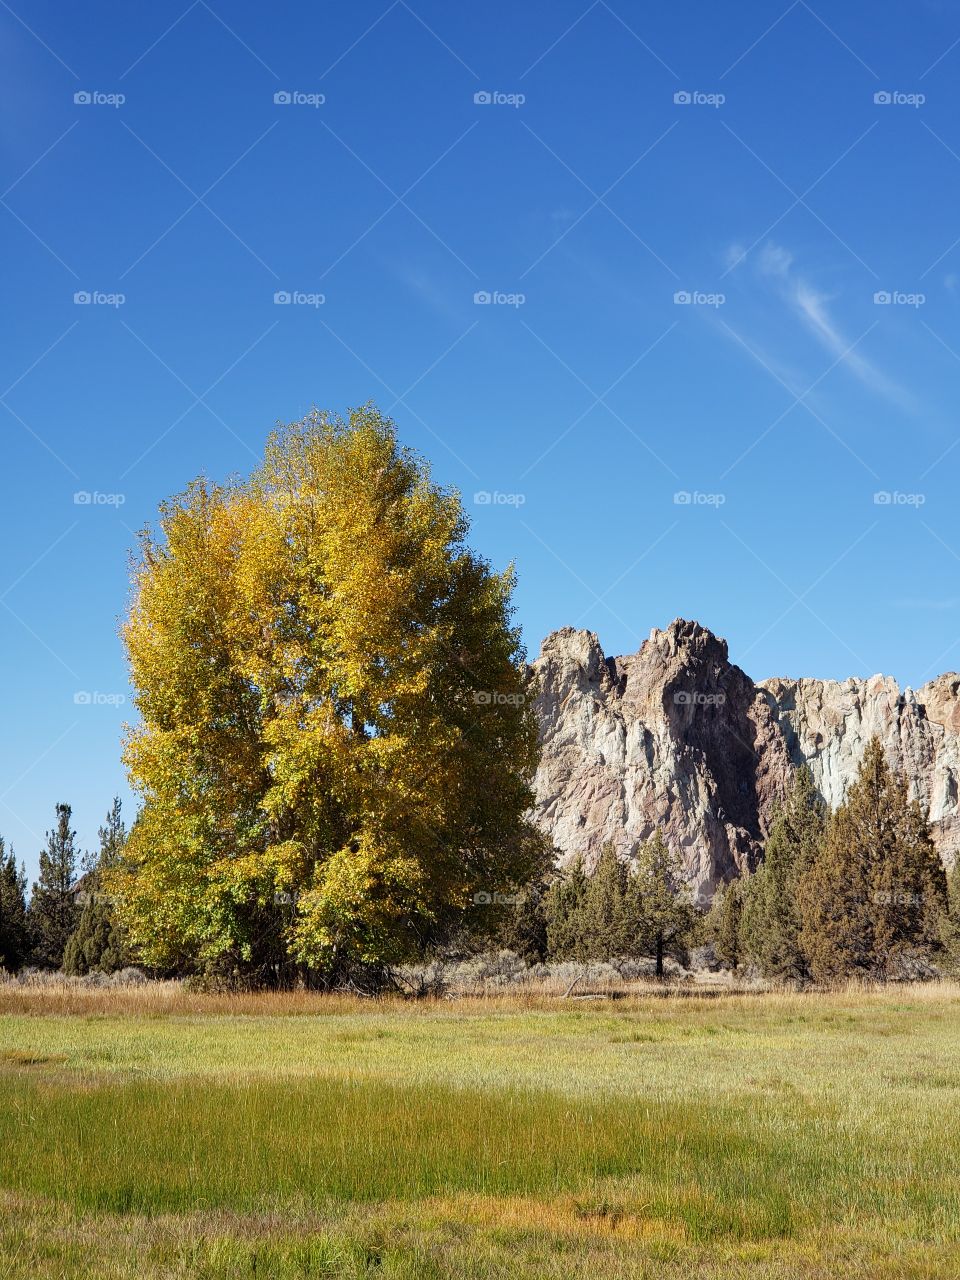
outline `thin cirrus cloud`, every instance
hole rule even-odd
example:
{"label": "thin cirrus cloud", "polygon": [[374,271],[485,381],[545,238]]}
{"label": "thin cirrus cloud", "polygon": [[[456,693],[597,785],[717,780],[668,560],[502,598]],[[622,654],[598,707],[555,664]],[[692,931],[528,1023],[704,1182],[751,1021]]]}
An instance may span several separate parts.
{"label": "thin cirrus cloud", "polygon": [[[756,256],[755,263],[759,277],[775,287],[778,296],[816,339],[838,362],[872,392],[902,409],[915,411],[916,403],[912,395],[884,373],[858,349],[858,342],[843,333],[830,308],[831,298],[820,291],[795,269],[794,254],[783,246],[769,243]],[[743,249],[735,245],[727,251],[726,260],[731,266],[744,260]]]}

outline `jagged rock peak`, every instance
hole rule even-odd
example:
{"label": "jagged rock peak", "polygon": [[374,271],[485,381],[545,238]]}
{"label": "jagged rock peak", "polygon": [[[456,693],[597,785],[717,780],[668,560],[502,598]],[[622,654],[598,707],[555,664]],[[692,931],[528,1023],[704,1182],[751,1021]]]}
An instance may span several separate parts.
{"label": "jagged rock peak", "polygon": [[654,628],[635,654],[607,658],[595,633],[568,627],[548,635],[530,672],[543,749],[535,784],[537,818],[565,860],[582,854],[590,865],[609,840],[628,858],[658,825],[683,853],[691,881],[702,893],[757,862],[773,813],[796,764],[809,762],[818,788],[832,806],[841,802],[856,773],[868,739],[878,734],[892,764],[905,772],[913,793],[928,810],[934,835],[945,861],[952,862],[960,845],[960,676],[943,674],[916,692],[883,675],[839,681],[772,679],[757,683],[729,661],[727,642],[697,622],[677,618],[663,630]]}

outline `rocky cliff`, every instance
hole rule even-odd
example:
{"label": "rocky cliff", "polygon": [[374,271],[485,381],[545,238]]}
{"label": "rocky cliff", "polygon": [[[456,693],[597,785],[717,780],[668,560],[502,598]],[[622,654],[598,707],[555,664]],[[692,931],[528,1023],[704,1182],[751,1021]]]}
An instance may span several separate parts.
{"label": "rocky cliff", "polygon": [[808,762],[825,800],[836,806],[856,774],[867,740],[879,734],[892,764],[906,772],[912,791],[927,808],[941,855],[951,864],[960,845],[960,675],[943,675],[915,692],[884,676],[836,681],[774,679],[756,683],[729,660],[726,643],[695,622],[678,620],[665,630],[654,630],[635,655],[606,658],[594,633],[566,628],[549,635],[530,671],[544,750],[535,783],[537,818],[566,861],[582,853],[589,864],[609,840],[627,857],[661,825],[670,843],[682,850],[692,883],[702,895],[756,862],[775,807],[796,764]]}

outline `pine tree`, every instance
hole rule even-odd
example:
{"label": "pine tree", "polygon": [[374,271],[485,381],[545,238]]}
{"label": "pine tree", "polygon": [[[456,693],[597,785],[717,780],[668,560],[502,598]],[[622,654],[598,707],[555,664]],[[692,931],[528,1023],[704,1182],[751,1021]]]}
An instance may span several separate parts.
{"label": "pine tree", "polygon": [[603,846],[596,868],[587,885],[580,918],[580,940],[584,959],[607,960],[632,954],[636,946],[637,936],[637,920],[631,915],[630,873],[628,867],[618,856],[612,842]]}
{"label": "pine tree", "polygon": [[546,959],[548,951],[546,900],[549,886],[537,879],[525,887],[518,900],[505,910],[494,932],[493,940],[497,950],[508,950],[514,952],[529,964],[539,963]]}
{"label": "pine tree", "polygon": [[799,942],[801,919],[798,898],[800,882],[819,854],[825,837],[827,809],[814,784],[812,772],[806,764],[797,769],[784,801],[775,814],[765,846],[763,862],[753,877],[750,892],[743,904],[742,936],[744,949],[765,977],[797,982],[809,978],[807,964]]}
{"label": "pine tree", "polygon": [[23,871],[18,869],[12,849],[6,854],[4,841],[0,836],[0,969],[16,973],[29,958],[29,936],[27,928],[26,877]]}
{"label": "pine tree", "polygon": [[753,891],[755,877],[745,876],[732,881],[718,889],[706,920],[706,935],[713,942],[717,957],[726,967],[736,972],[744,957],[743,934],[743,917],[746,904]]}
{"label": "pine tree", "polygon": [[103,886],[103,875],[117,865],[126,839],[126,831],[121,816],[121,801],[115,797],[104,826],[99,829],[100,848],[97,857],[82,879],[82,908],[77,926],[65,947],[63,967],[67,974],[80,975],[95,971],[110,973],[122,968],[129,962],[129,952],[122,928],[115,917],[112,899]]}
{"label": "pine tree", "polygon": [[942,921],[941,928],[941,942],[943,949],[943,963],[946,970],[955,975],[960,971],[960,857],[956,858],[948,876],[948,910]]}
{"label": "pine tree", "polygon": [[668,955],[683,962],[700,922],[700,914],[689,898],[683,861],[667,845],[658,829],[652,839],[640,849],[629,881],[634,904],[631,913],[637,922],[636,953],[651,955],[655,958],[657,977],[664,974],[664,960]]}
{"label": "pine tree", "polygon": [[74,831],[70,828],[71,808],[66,804],[57,804],[56,809],[56,827],[47,834],[48,847],[40,853],[40,872],[38,881],[34,884],[28,911],[28,922],[31,944],[31,959],[41,967],[60,969],[66,945],[77,924],[80,910],[73,893],[77,862]]}
{"label": "pine tree", "polygon": [[589,882],[581,859],[577,858],[568,870],[560,873],[550,886],[545,898],[545,912],[547,924],[547,947],[549,958],[553,960],[585,960],[583,934],[583,918],[584,904]]}
{"label": "pine tree", "polygon": [[815,980],[826,982],[857,976],[883,980],[902,972],[917,960],[928,961],[941,946],[943,918],[948,912],[946,877],[919,803],[909,801],[907,780],[891,771],[876,737],[868,745],[859,773],[845,802],[829,821],[824,845],[800,884],[801,946]]}

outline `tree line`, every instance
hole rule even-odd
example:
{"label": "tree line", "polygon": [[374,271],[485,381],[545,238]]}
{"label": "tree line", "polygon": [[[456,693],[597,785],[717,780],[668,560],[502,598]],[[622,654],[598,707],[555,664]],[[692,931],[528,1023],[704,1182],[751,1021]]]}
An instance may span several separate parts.
{"label": "tree line", "polygon": [[[445,950],[462,954],[491,945],[512,949],[529,962],[649,959],[657,976],[663,976],[668,958],[685,964],[694,945],[712,944],[720,962],[734,971],[751,969],[767,979],[794,984],[829,984],[852,978],[878,980],[927,974],[933,964],[952,972],[960,968],[960,863],[947,878],[919,802],[909,800],[907,780],[890,769],[878,739],[869,742],[857,777],[841,807],[831,813],[816,789],[809,766],[798,767],[772,823],[758,867],[721,888],[706,913],[689,892],[683,863],[659,830],[628,859],[606,844],[591,872],[579,857],[567,869],[536,878],[515,895],[496,895],[491,913],[465,914],[461,929],[449,939]],[[0,837],[0,969],[15,971],[29,965],[77,976],[96,971],[110,973],[142,959],[123,926],[108,886],[122,859],[127,834],[116,798],[99,833],[99,850],[80,857],[68,804],[57,804],[55,825],[40,856],[39,876],[28,899],[26,875]],[[196,973],[196,964],[156,968],[164,977]]]}
{"label": "tree line", "polygon": [[99,848],[94,854],[79,854],[70,805],[61,803],[55,806],[55,826],[47,834],[47,846],[40,852],[38,877],[28,897],[26,873],[0,836],[0,969],[15,972],[27,967],[62,971],[74,977],[97,971],[111,973],[131,963],[133,958],[105,886],[105,876],[117,863],[127,837],[119,798],[115,799],[99,832]]}
{"label": "tree line", "polygon": [[960,871],[956,866],[949,881],[930,834],[927,817],[918,800],[910,800],[907,778],[891,770],[878,738],[869,741],[858,774],[843,803],[831,813],[816,789],[810,769],[804,765],[796,770],[787,796],[774,817],[758,870],[727,885],[711,909],[710,924],[720,958],[734,970],[749,963],[767,978],[784,981],[829,983],[851,978],[874,980],[923,975],[932,964],[955,969],[960,955]]}
{"label": "tree line", "polygon": [[9,969],[31,964],[77,972],[121,963],[128,955],[155,974],[197,974],[254,985],[336,985],[360,972],[377,982],[399,964],[493,942],[539,959],[650,957],[657,972],[707,938],[730,967],[752,966],[771,979],[833,981],[853,975],[884,977],[953,955],[960,936],[925,817],[874,741],[845,803],[830,815],[802,768],[773,824],[760,867],[723,890],[706,918],[689,893],[679,855],[658,831],[624,860],[607,847],[596,866],[554,870],[555,852],[531,819],[539,732],[520,633],[513,621],[514,570],[497,571],[465,544],[469,524],[458,493],[433,483],[427,462],[399,443],[394,424],[368,404],[342,418],[319,411],[275,431],[255,472],[221,485],[200,478],[160,507],[158,530],[144,532],[133,565],[131,604],[123,629],[138,720],[125,742],[124,761],[141,806],[128,833],[114,803],[95,859],[79,868],[69,806],[59,805],[31,898],[11,851],[0,856],[0,964]]}

